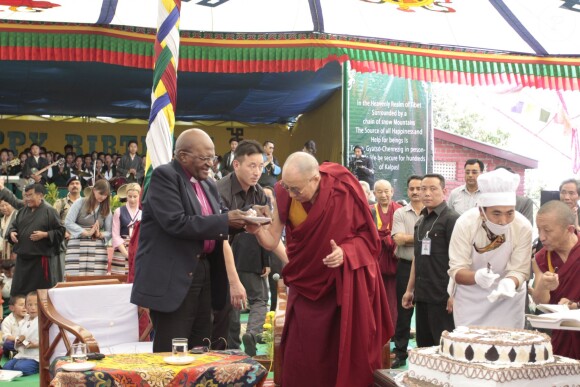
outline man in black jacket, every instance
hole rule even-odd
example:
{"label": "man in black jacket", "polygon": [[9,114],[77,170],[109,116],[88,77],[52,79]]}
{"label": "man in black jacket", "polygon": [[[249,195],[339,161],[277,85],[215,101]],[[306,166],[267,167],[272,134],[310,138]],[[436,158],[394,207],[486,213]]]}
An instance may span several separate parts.
{"label": "man in black jacket", "polygon": [[223,178],[234,170],[233,163],[234,157],[234,153],[238,145],[239,141],[238,137],[231,137],[229,141],[230,150],[224,154],[222,158],[222,162],[220,166],[220,171]]}
{"label": "man in black jacket", "polygon": [[359,181],[366,181],[369,185],[371,190],[374,189],[374,185],[375,179],[372,159],[370,157],[364,156],[364,152],[363,148],[359,145],[354,145],[354,153],[355,157],[349,162],[349,170],[356,176]]}
{"label": "man in black jacket", "polygon": [[25,207],[20,210],[7,233],[10,243],[14,244],[13,252],[17,253],[16,267],[11,290],[11,295],[27,294],[32,291],[49,288],[54,285],[51,280],[49,265],[49,260],[58,249],[64,236],[65,229],[61,222],[55,209],[44,201],[45,190],[42,185],[36,183],[26,186],[24,194]]}
{"label": "man in black jacket", "polygon": [[[243,232],[231,236],[233,254],[235,258],[238,275],[247,293],[250,310],[246,332],[243,337],[244,347],[247,354],[253,357],[256,353],[256,344],[257,338],[262,332],[267,310],[268,294],[267,279],[270,271],[269,254],[258,243],[254,235]],[[259,143],[253,140],[244,140],[238,144],[233,162],[234,172],[228,175],[217,182],[218,191],[225,206],[231,209],[247,209],[255,205],[269,205],[269,200],[258,182],[265,164],[262,155],[263,150]],[[240,311],[234,310],[230,313],[228,347],[233,348],[239,348],[240,342]],[[227,319],[223,317],[215,320]]]}

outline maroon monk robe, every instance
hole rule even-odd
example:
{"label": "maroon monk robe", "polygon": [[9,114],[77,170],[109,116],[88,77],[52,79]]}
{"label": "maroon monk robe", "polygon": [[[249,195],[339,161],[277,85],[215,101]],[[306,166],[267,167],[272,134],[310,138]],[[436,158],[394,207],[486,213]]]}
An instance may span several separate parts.
{"label": "maroon monk robe", "polygon": [[[372,372],[381,367],[381,354],[383,345],[390,339],[394,331],[377,259],[380,247],[378,235],[361,186],[347,169],[337,164],[325,163],[320,166],[321,180],[318,195],[313,205],[303,204],[308,215],[303,224],[293,227],[288,219],[291,200],[288,194],[278,183],[275,188],[280,219],[286,226],[288,263],[283,270],[284,281],[289,287],[289,295],[282,341],[283,365],[282,383],[285,387],[328,386],[350,387],[372,385]],[[331,251],[331,238],[344,250],[344,264],[338,268],[329,268],[321,262]]]}
{"label": "maroon monk robe", "polygon": [[[391,235],[394,213],[401,205],[391,200],[386,213],[382,211],[380,204],[370,206],[377,228],[380,222],[382,224],[378,232],[381,242],[381,250],[379,256],[379,265],[385,288],[389,305],[390,313],[393,326],[396,326],[398,311],[397,313],[396,273],[397,264],[398,260],[395,254],[396,245]],[[377,221],[379,216],[381,222]]]}
{"label": "maroon monk robe", "polygon": [[[569,253],[568,260],[564,263],[557,253],[552,251],[550,255],[552,268],[558,268],[557,272],[559,280],[559,285],[555,290],[550,292],[550,304],[556,304],[564,297],[577,303],[580,299],[580,238],[578,242]],[[552,330],[552,344],[554,354],[580,360],[580,331],[558,330]],[[539,268],[543,272],[547,272],[549,268],[546,249],[542,248],[536,255],[535,258]]]}

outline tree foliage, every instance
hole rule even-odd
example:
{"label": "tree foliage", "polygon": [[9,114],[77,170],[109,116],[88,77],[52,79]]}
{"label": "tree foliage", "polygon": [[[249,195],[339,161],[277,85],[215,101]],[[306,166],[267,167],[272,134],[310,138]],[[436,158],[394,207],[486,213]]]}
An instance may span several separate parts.
{"label": "tree foliage", "polygon": [[482,142],[503,147],[507,144],[510,134],[509,132],[498,127],[492,128],[493,124],[489,122],[484,115],[473,106],[461,100],[461,93],[451,93],[441,88],[433,87],[433,124],[435,128],[461,135]]}

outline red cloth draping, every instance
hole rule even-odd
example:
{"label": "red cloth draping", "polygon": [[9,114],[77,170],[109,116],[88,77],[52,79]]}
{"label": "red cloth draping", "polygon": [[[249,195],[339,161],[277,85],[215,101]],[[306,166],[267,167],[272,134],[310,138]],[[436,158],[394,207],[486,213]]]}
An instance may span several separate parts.
{"label": "red cloth draping", "polygon": [[[580,272],[580,238],[578,242],[571,250],[565,264],[555,251],[551,251],[552,266],[558,268],[559,285],[555,290],[550,292],[550,304],[557,304],[563,297],[575,301],[580,300],[580,282],[577,277]],[[569,357],[575,359],[580,360],[580,332],[576,331],[560,330],[553,330],[552,335],[552,342],[554,354]],[[547,250],[543,248],[535,256],[538,266],[542,272],[548,271],[547,254]]]}
{"label": "red cloth draping", "polygon": [[[395,254],[396,245],[391,235],[394,213],[401,205],[395,202],[391,201],[388,207],[388,211],[384,214],[379,204],[372,206],[375,210],[376,216],[381,218],[381,227],[378,232],[381,242],[381,250],[379,256],[379,266],[383,279],[389,305],[391,320],[395,327],[398,315],[397,306],[396,277],[397,266],[398,260]],[[375,219],[377,226],[379,222]]]}
{"label": "red cloth draping", "polygon": [[393,241],[391,233],[393,221],[394,211],[402,206],[397,203],[392,201],[389,204],[387,213],[385,213],[380,209],[380,205],[374,206],[376,209],[377,216],[380,216],[382,224],[380,229],[377,231],[381,240],[381,250],[379,258],[379,265],[382,274],[390,275],[392,276],[396,274],[397,260],[395,253],[396,244]]}
{"label": "red cloth draping", "polygon": [[[283,359],[283,383],[286,387],[316,385],[316,380],[324,381],[321,385],[347,387],[372,385],[372,371],[381,367],[381,354],[383,345],[390,339],[394,331],[377,259],[380,248],[380,240],[360,184],[347,169],[337,164],[325,163],[320,166],[321,179],[318,195],[308,212],[308,218],[296,228],[287,223],[290,200],[287,192],[277,183],[276,188],[279,215],[282,222],[286,223],[287,251],[289,262],[282,271],[284,281],[289,287],[289,297],[282,341]],[[332,252],[330,240],[334,240],[344,251],[344,263],[342,267],[333,269],[324,265],[322,259]],[[301,373],[289,372],[294,361],[300,361],[302,369]],[[310,342],[306,342],[300,332],[309,329]],[[328,367],[320,363],[327,363],[335,362]]]}

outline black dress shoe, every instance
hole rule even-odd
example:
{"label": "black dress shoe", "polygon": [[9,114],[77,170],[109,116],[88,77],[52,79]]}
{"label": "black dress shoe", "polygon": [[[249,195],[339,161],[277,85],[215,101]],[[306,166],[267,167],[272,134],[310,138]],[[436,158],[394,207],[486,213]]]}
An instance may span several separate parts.
{"label": "black dress shoe", "polygon": [[405,366],[406,364],[406,359],[396,358],[391,364],[391,369],[399,368]]}
{"label": "black dress shoe", "polygon": [[242,337],[242,341],[244,345],[244,351],[247,355],[252,356],[256,356],[256,340],[253,334],[251,333],[245,333]]}

